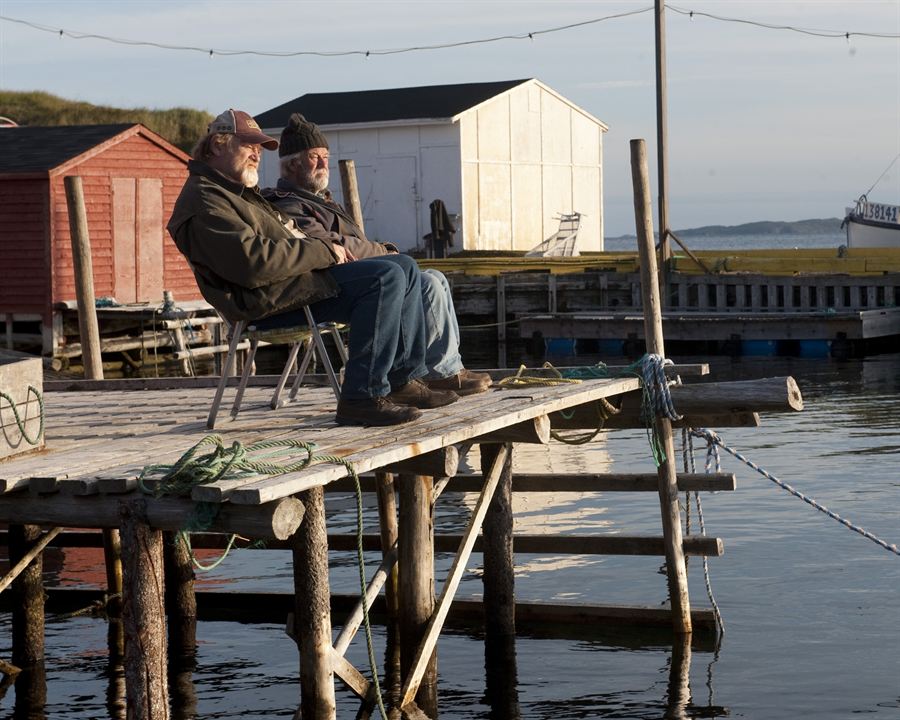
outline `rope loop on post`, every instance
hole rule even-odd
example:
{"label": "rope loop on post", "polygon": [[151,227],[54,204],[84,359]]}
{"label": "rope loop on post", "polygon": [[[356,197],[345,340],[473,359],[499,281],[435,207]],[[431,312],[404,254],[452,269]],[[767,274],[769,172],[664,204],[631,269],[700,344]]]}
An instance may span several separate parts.
{"label": "rope loop on post", "polygon": [[676,412],[672,400],[664,367],[674,365],[673,361],[656,354],[649,353],[644,355],[641,361],[641,376],[643,381],[645,396],[648,400],[648,406],[642,406],[642,414],[647,414],[651,417],[644,417],[645,421],[651,421],[653,417],[664,417],[675,422],[683,417]]}
{"label": "rope loop on post", "polygon": [[27,442],[31,445],[38,445],[44,429],[44,407],[42,394],[38,389],[30,384],[27,389],[27,394],[34,395],[38,403],[39,409],[39,428],[37,434],[32,437],[27,434],[25,427],[26,422],[21,419],[16,403],[10,395],[0,390],[0,397],[9,404],[13,414],[15,422],[23,438]]}

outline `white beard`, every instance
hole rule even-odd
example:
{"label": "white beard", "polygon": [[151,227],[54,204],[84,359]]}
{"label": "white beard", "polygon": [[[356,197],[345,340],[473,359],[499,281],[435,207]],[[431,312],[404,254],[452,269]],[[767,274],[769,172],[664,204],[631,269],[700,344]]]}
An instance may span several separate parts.
{"label": "white beard", "polygon": [[259,177],[258,170],[254,168],[246,168],[241,171],[240,178],[241,182],[247,187],[251,188],[257,186],[259,182]]}

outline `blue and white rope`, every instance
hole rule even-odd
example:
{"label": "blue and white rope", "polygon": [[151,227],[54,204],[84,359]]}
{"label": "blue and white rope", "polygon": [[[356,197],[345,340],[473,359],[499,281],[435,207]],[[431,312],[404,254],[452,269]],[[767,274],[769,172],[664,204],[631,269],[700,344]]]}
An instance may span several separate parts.
{"label": "blue and white rope", "polygon": [[[725,630],[724,621],[719,607],[716,601],[712,590],[707,556],[703,555],[702,559],[705,587],[719,631],[724,634]],[[686,427],[682,429],[682,439],[684,466],[685,472],[695,473],[692,436]],[[701,536],[707,536],[699,492],[695,491],[693,495],[696,504]],[[685,514],[686,520],[686,534],[690,535],[690,492],[686,492]],[[707,453],[707,463],[706,472],[710,474],[709,459],[709,453]],[[709,447],[715,447],[711,443]],[[718,473],[718,461],[716,470]]]}
{"label": "blue and white rope", "polygon": [[682,416],[675,411],[669,388],[669,384],[665,374],[665,366],[674,364],[672,360],[664,358],[657,354],[648,354],[643,357],[641,369],[645,392],[648,394],[652,410],[656,416],[666,417],[674,421],[680,420]]}
{"label": "blue and white rope", "polygon": [[[895,544],[890,544],[862,528],[850,522],[821,504],[803,494],[776,477],[724,443],[717,433],[704,428],[693,428],[691,432],[695,436],[705,439],[710,446],[718,446],[785,490],[841,524],[900,557],[900,548]],[[709,453],[707,462],[709,463]]]}

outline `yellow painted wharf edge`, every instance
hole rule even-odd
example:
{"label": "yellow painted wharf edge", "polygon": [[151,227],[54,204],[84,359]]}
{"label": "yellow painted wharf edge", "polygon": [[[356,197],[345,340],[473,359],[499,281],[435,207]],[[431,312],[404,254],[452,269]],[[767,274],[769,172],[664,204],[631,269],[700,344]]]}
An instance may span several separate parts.
{"label": "yellow painted wharf edge", "polygon": [[[697,250],[692,252],[716,274],[738,272],[749,272],[777,276],[800,274],[825,274],[868,275],[900,272],[900,248],[851,248],[839,252],[838,248],[782,248],[765,249],[715,250]],[[445,273],[458,273],[475,276],[495,276],[507,273],[546,272],[554,275],[580,273],[588,271],[626,273],[638,272],[640,260],[635,252],[609,252],[589,253],[576,257],[554,258],[539,258],[519,256],[499,257],[490,256],[419,260],[420,267],[437,269]],[[672,262],[673,271],[691,274],[702,274],[703,270],[684,252],[674,252]]]}

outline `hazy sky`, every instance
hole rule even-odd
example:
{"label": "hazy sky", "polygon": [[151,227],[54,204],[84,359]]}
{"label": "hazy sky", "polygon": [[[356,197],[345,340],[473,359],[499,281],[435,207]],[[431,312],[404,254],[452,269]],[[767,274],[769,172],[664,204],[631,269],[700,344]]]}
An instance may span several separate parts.
{"label": "hazy sky", "polygon": [[[670,217],[673,229],[764,220],[791,220],[842,215],[844,207],[871,186],[900,151],[900,41],[895,37],[828,38],[676,13],[673,8],[735,19],[824,31],[900,34],[900,0],[679,0],[667,10]],[[74,39],[0,19],[0,88],[12,90],[43,90],[71,99],[122,107],[193,107],[217,113],[231,105],[257,114],[307,92],[353,90],[536,77],[607,124],[604,152],[606,235],[634,232],[628,141],[645,137],[651,158],[655,158],[654,22],[650,11],[523,39],[381,56],[297,57],[227,56],[111,43],[100,39]],[[175,0],[90,2],[83,0],[0,0],[0,15],[76,33],[221,50],[284,51],[380,50],[521,34],[653,7],[652,0],[571,2],[567,1],[431,0],[361,2],[276,0]],[[870,199],[900,204],[900,159],[870,195]]]}

